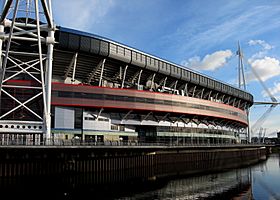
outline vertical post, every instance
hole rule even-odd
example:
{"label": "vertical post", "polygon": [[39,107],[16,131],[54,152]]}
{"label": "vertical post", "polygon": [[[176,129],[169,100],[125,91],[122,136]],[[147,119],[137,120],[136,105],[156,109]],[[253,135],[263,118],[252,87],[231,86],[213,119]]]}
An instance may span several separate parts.
{"label": "vertical post", "polygon": [[[43,117],[44,129],[46,136],[46,140],[50,139],[50,116],[48,112],[48,107],[50,107],[46,105],[50,104],[50,101],[46,100],[48,99],[47,97],[51,94],[46,94],[50,92],[49,90],[47,93],[46,89],[49,87],[46,85],[47,79],[46,81],[43,73],[44,73],[43,61],[42,56],[42,48],[41,39],[40,26],[39,21],[40,23],[39,12],[39,7],[38,2],[39,1],[35,0],[35,8],[36,24],[37,32],[38,46],[39,58],[39,62],[41,77],[42,90],[43,102],[43,108],[44,106],[43,113]],[[47,74],[51,72],[46,72],[46,74]],[[49,53],[50,52],[46,53],[49,54]],[[52,62],[47,62],[50,63]]]}
{"label": "vertical post", "polygon": [[77,59],[78,54],[76,51],[74,58],[73,70],[71,82],[73,84],[75,81],[75,75],[76,71]]}
{"label": "vertical post", "polygon": [[[45,117],[46,117],[45,121],[46,125],[46,140],[49,141],[51,137],[51,102],[52,76],[53,56],[53,49],[55,40],[54,35],[55,31],[55,27],[52,26],[53,23],[48,25],[50,26],[49,28],[47,40],[48,52],[47,50],[46,69],[45,79],[46,85],[45,83],[46,90],[45,88],[46,94],[46,113]],[[51,0],[49,0],[48,3],[51,21],[52,19],[52,13]]]}
{"label": "vertical post", "polygon": [[163,85],[163,91],[166,85],[167,77],[165,77]]}
{"label": "vertical post", "polygon": [[[0,73],[2,70],[2,46],[4,39],[4,37],[1,37],[2,36],[4,35],[4,25],[2,24],[0,24],[0,69]],[[1,86],[0,88],[0,94],[1,92]],[[1,76],[1,73],[0,74]]]}
{"label": "vertical post", "polygon": [[250,113],[249,109],[250,108],[246,109],[247,119],[248,124],[247,131],[247,143],[251,143],[251,136],[250,132],[251,134],[250,123],[249,115]]}
{"label": "vertical post", "polygon": [[[17,14],[18,10],[19,0],[17,0],[15,6],[14,10],[12,23],[11,23],[9,36],[6,49],[5,56],[3,63],[1,63],[0,68],[0,99],[1,97],[2,82],[4,79],[5,74],[5,70],[8,60],[8,55],[11,43],[12,35],[14,27],[15,21]],[[1,20],[0,23],[2,23]],[[4,22],[5,18],[3,21]],[[4,38],[3,39],[4,41]],[[1,48],[2,50],[2,47]]]}
{"label": "vertical post", "polygon": [[46,136],[47,142],[50,138],[51,134],[51,95],[52,71],[53,55],[54,37],[54,31],[53,29],[49,31],[48,35],[49,43],[47,44],[48,46],[46,71],[46,105],[47,107],[46,112],[47,110],[46,117]]}
{"label": "vertical post", "polygon": [[240,44],[238,40],[238,52],[237,50],[239,60],[238,65],[238,87],[241,88],[241,53]]}
{"label": "vertical post", "polygon": [[238,80],[239,82],[238,85],[240,89],[243,85],[243,89],[246,90],[246,84],[244,71],[243,58],[243,53],[241,49],[239,41],[238,42],[238,49],[237,53],[239,58],[238,67]]}
{"label": "vertical post", "polygon": [[125,87],[124,86],[124,84],[126,76],[126,72],[127,72],[128,65],[126,65],[122,79],[122,83],[121,88]]}
{"label": "vertical post", "polygon": [[101,72],[99,80],[99,86],[101,86],[103,74],[105,62],[106,60],[104,57],[101,68]]}
{"label": "vertical post", "polygon": [[137,83],[137,89],[139,90],[141,88],[139,87],[142,73],[143,70],[141,68],[139,75]]}
{"label": "vertical post", "polygon": [[84,120],[84,108],[82,108],[81,119],[81,140],[84,144],[85,141],[84,128],[84,122],[83,124]]}
{"label": "vertical post", "polygon": [[187,97],[188,95],[188,83],[186,83],[184,88],[184,92],[186,95]]}
{"label": "vertical post", "polygon": [[[2,47],[4,39],[4,37],[1,37],[2,36],[4,35],[4,25],[0,22],[0,81],[2,81],[2,69],[3,71],[2,66],[3,68],[2,63]],[[0,116],[2,112],[1,102],[2,98],[1,97],[2,83],[0,83]],[[4,3],[3,1],[3,8],[5,4]],[[2,9],[1,10],[2,12]]]}

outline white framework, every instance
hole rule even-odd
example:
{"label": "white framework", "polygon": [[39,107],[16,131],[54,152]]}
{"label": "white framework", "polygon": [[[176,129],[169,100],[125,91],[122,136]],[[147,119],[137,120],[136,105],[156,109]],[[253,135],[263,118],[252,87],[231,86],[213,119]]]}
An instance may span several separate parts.
{"label": "white framework", "polygon": [[[52,16],[51,0],[6,0],[4,2],[0,20],[0,101],[4,94],[18,104],[7,112],[0,114],[0,118],[1,132],[12,133],[35,133],[44,134],[46,139],[50,139],[51,127],[51,90],[52,68],[53,52],[55,27]],[[16,112],[23,107],[27,112],[35,118],[31,121],[15,120],[7,118],[9,115]],[[17,89],[28,89],[34,92],[33,96],[23,101],[16,96],[8,92],[8,88]],[[13,50],[13,46],[18,45],[17,41],[23,41],[35,44],[33,53],[23,51]],[[21,75],[28,76],[29,80],[36,82],[36,86],[24,86],[16,83],[11,84],[9,80],[12,80]],[[36,113],[30,106],[30,102],[43,102],[43,113]],[[48,50],[43,53],[42,44],[46,44]],[[41,22],[46,20],[46,24]],[[18,20],[20,17],[21,21]],[[24,17],[25,21],[22,20]]]}

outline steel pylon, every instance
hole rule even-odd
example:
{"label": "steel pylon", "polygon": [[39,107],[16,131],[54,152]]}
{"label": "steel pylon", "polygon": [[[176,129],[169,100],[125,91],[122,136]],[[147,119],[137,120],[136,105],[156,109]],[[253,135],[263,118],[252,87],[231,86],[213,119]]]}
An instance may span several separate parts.
{"label": "steel pylon", "polygon": [[7,0],[3,2],[0,23],[0,114],[0,133],[19,134],[31,133],[36,134],[41,134],[42,138],[49,139],[51,134],[51,89],[52,71],[53,49],[55,41],[54,35],[55,31],[55,26],[52,15],[51,0]]}

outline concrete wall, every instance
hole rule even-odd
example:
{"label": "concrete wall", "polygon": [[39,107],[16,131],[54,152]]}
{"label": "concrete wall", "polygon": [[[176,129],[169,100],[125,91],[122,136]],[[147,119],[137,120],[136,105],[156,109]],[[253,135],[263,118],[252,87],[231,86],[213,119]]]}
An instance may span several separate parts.
{"label": "concrete wall", "polygon": [[181,174],[188,174],[201,173],[225,170],[252,164],[266,158],[267,148],[254,147],[256,148],[210,149],[201,148],[193,149],[181,149],[183,148],[166,149],[162,148],[157,150],[150,148],[106,148],[91,148],[85,147],[75,148],[71,147],[60,148],[50,147],[51,148],[29,147],[20,149],[16,148],[8,148],[0,152],[0,177],[37,176],[43,176],[67,174],[87,174],[93,178],[95,182],[102,181],[109,182],[113,180],[115,182],[122,181],[126,181],[130,178],[142,178],[171,176]]}

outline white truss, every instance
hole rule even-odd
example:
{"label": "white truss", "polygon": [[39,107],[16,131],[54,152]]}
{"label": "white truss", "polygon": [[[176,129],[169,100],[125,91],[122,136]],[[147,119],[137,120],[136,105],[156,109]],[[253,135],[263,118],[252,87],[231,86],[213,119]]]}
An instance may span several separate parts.
{"label": "white truss", "polygon": [[[46,139],[50,139],[51,123],[51,115],[50,111],[51,107],[51,88],[53,51],[55,26],[52,17],[51,0],[6,0],[1,13],[0,24],[0,106],[2,106],[0,112],[0,132],[7,133],[44,133]],[[23,108],[28,115],[30,120],[16,118],[12,116],[19,113]],[[5,95],[5,101],[10,100],[14,105],[8,110],[4,108],[4,104],[1,104],[4,100]],[[26,90],[30,92],[27,100],[15,91]],[[18,80],[23,78],[31,82],[31,84],[18,83]],[[19,47],[23,43],[33,47],[28,50]],[[34,110],[34,104],[38,104],[43,108]],[[47,49],[43,50],[43,44],[47,46]]]}

